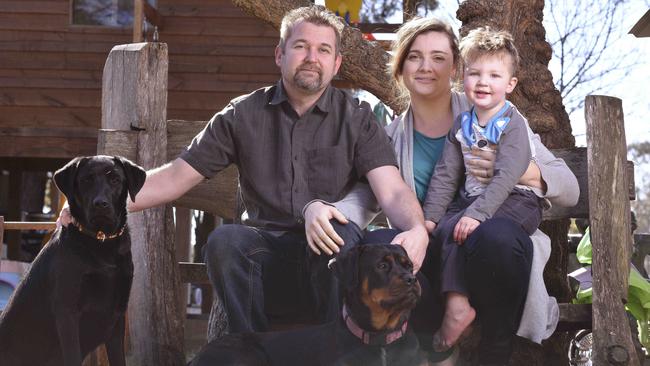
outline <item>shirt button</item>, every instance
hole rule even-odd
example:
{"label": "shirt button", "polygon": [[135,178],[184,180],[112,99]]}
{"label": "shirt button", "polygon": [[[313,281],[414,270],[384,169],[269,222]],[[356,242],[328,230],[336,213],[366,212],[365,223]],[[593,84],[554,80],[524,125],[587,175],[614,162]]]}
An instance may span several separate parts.
{"label": "shirt button", "polygon": [[296,154],[294,157],[295,162],[296,161],[298,161],[298,157]]}

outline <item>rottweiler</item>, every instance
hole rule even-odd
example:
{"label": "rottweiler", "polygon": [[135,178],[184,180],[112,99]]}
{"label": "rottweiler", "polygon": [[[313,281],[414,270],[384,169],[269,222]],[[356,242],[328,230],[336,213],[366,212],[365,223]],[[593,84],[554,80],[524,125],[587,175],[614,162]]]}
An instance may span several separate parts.
{"label": "rottweiler", "polygon": [[330,266],[339,280],[344,300],[339,321],[290,331],[261,333],[247,333],[227,335],[204,346],[189,365],[194,366],[231,365],[324,365],[417,365],[426,364],[426,357],[420,349],[417,337],[408,328],[408,317],[421,295],[421,288],[413,273],[413,265],[402,246],[387,244],[368,244],[354,247],[341,253]]}
{"label": "rottweiler", "polygon": [[80,366],[84,357],[103,342],[106,346],[110,366],[125,366],[124,346],[125,316],[133,275],[130,240],[127,225],[126,199],[128,194],[132,200],[143,185],[146,175],[144,169],[121,157],[95,156],[76,158],[54,173],[54,182],[68,199],[71,213],[77,222],[57,230],[35,259],[29,271],[14,293],[0,319],[0,365],[5,366]]}

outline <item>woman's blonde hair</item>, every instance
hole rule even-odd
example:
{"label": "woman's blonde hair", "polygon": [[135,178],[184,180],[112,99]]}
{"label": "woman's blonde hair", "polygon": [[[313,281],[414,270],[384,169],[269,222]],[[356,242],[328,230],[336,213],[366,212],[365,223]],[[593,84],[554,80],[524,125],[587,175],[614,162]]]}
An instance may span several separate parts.
{"label": "woman's blonde hair", "polygon": [[459,41],[452,28],[447,22],[436,18],[427,18],[415,17],[402,25],[396,33],[396,38],[393,42],[389,70],[390,75],[396,81],[400,96],[400,99],[408,101],[409,97],[408,91],[405,87],[401,78],[403,65],[413,43],[418,36],[430,32],[439,32],[445,34],[449,41],[453,59],[453,64],[456,68],[457,73],[453,79],[458,79],[461,69],[461,64],[459,46]]}

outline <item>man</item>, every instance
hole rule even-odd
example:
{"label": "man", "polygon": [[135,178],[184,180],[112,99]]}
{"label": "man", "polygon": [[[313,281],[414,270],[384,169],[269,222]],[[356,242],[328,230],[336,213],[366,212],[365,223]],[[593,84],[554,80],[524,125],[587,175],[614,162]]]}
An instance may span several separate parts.
{"label": "man", "polygon": [[[267,329],[267,311],[302,300],[298,296],[306,286],[316,299],[321,320],[331,320],[338,316],[339,308],[337,287],[326,267],[329,256],[355,244],[361,239],[361,230],[353,223],[331,221],[342,242],[307,240],[301,210],[311,200],[335,201],[343,197],[359,179],[367,179],[380,204],[395,225],[405,231],[397,240],[411,253],[425,253],[428,240],[421,210],[416,197],[399,176],[393,150],[386,135],[376,122],[368,104],[359,105],[350,95],[329,85],[341,65],[340,32],[343,26],[338,17],[321,7],[313,6],[293,10],[284,17],[281,28],[281,39],[275,51],[275,59],[283,77],[277,84],[235,99],[225,108],[216,114],[180,157],[168,164],[149,172],[144,186],[128,211],[137,211],[175,200],[204,179],[213,176],[231,164],[237,164],[243,201],[247,210],[244,225],[222,225],[212,233],[205,248],[206,260],[212,285],[223,300],[228,315],[230,332],[263,331]],[[309,269],[304,268],[309,250],[313,251]],[[313,237],[327,237],[326,232],[313,232]]]}

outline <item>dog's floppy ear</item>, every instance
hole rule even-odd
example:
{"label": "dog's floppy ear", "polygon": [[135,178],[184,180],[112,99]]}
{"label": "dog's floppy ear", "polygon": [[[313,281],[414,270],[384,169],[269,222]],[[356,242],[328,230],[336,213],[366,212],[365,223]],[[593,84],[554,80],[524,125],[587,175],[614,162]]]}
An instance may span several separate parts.
{"label": "dog's floppy ear", "polygon": [[74,182],[76,178],[79,165],[84,158],[82,157],[76,157],[54,173],[53,179],[57,187],[66,197],[70,202],[73,198],[74,186]]}
{"label": "dog's floppy ear", "polygon": [[358,267],[359,259],[364,249],[364,245],[357,245],[348,250],[341,251],[341,252],[331,264],[332,271],[338,279],[340,284],[347,289],[357,288],[359,279],[358,276],[359,269]]}
{"label": "dog's floppy ear", "polygon": [[123,167],[127,181],[127,187],[129,195],[131,201],[135,202],[135,196],[140,190],[144,184],[146,177],[146,173],[144,169],[127,159],[119,156],[114,157],[115,162]]}

